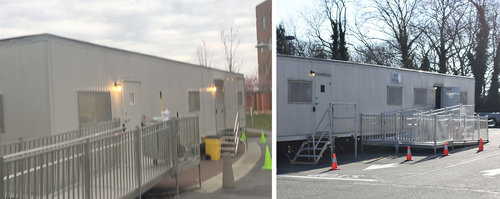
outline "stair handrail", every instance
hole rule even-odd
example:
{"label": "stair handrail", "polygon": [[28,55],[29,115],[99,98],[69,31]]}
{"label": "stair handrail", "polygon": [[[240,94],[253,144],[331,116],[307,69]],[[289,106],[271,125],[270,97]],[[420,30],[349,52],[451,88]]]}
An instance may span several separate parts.
{"label": "stair handrail", "polygon": [[[316,133],[318,128],[319,128],[328,112],[330,111],[330,108],[328,108],[325,112],[321,118],[319,122],[313,130],[312,134],[313,148],[314,152],[316,149],[317,145],[319,145],[319,141],[318,143],[316,143],[315,138]],[[320,140],[322,139],[325,132],[325,129],[319,139]],[[315,153],[313,153],[314,158],[316,157]]]}
{"label": "stair handrail", "polygon": [[240,125],[239,116],[239,112],[237,112],[236,115],[235,122],[233,130],[234,136],[234,141],[233,141],[235,144],[234,154],[235,156],[237,155],[239,140],[239,133]]}

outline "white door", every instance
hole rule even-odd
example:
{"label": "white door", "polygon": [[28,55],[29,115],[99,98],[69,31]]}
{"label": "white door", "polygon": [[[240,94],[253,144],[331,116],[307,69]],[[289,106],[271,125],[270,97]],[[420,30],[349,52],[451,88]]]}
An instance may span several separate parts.
{"label": "white door", "polygon": [[214,80],[215,88],[216,86],[215,103],[215,109],[216,129],[217,133],[219,133],[219,131],[225,130],[225,110],[224,91],[224,81],[222,80]]}
{"label": "white door", "polygon": [[441,100],[441,107],[447,107],[457,105],[460,103],[460,91],[459,87],[445,87],[442,89]]}
{"label": "white door", "polygon": [[133,129],[137,126],[140,126],[143,113],[140,106],[142,102],[141,93],[141,83],[137,81],[124,81],[122,99],[124,110],[124,121],[127,129]]}
{"label": "white door", "polygon": [[[320,132],[324,130],[328,123],[328,115],[325,114],[329,107],[329,103],[333,101],[331,91],[332,93],[332,88],[331,81],[330,77],[316,76],[314,82],[314,86],[313,90],[315,94],[315,97],[313,103],[313,110],[315,113],[315,120],[314,127],[318,127],[315,132]],[[322,123],[318,126],[320,122]],[[321,121],[322,119],[323,117],[323,121]]]}

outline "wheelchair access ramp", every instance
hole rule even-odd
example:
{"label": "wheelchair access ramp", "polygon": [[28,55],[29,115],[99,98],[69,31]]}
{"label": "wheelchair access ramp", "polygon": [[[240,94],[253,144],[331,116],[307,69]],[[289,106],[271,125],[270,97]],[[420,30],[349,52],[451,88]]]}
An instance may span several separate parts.
{"label": "wheelchair access ramp", "polygon": [[123,132],[123,130],[95,134],[67,141],[6,155],[0,158],[0,198],[81,198],[90,199],[113,198],[136,198],[162,180],[165,176],[177,176],[177,173],[200,163],[199,132],[197,117],[189,118],[175,119]]}
{"label": "wheelchair access ramp", "polygon": [[362,139],[361,145],[390,146],[394,146],[397,152],[399,147],[411,146],[418,148],[429,148],[434,149],[434,154],[438,148],[442,148],[446,142],[452,146],[477,144],[482,137],[484,142],[488,142],[489,138],[488,131],[488,122],[487,117],[473,115],[473,105],[458,105],[441,109],[426,111],[404,115],[398,113],[394,114],[381,114],[377,115],[361,114],[361,133]]}

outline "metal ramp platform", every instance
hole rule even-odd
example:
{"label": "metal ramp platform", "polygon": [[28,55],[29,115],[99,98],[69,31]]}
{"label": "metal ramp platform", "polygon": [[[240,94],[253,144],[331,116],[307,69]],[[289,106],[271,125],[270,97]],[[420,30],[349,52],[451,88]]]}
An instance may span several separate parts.
{"label": "metal ramp platform", "polygon": [[410,114],[392,113],[389,114],[385,113],[377,115],[361,114],[361,149],[363,152],[363,146],[367,145],[378,146],[394,146],[397,153],[399,148],[409,146],[417,148],[429,148],[434,149],[434,154],[438,148],[443,148],[446,141],[449,146],[464,146],[477,144],[482,137],[484,142],[488,142],[489,138],[488,129],[488,121],[486,117],[472,115],[473,111],[473,105],[459,105],[440,109],[415,112]]}
{"label": "metal ramp platform", "polygon": [[178,173],[195,166],[200,166],[200,154],[199,123],[197,117],[174,119],[123,132],[121,128],[117,131],[100,133],[41,147],[10,154],[0,157],[0,198],[84,198],[88,199],[109,198],[136,198],[159,182],[165,177],[170,176],[177,177]]}

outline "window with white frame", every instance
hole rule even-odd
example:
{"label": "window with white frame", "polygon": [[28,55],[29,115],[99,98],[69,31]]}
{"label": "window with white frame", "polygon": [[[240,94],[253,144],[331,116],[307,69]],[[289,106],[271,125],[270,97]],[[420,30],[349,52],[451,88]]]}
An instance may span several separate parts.
{"label": "window with white frame", "polygon": [[387,105],[396,105],[401,106],[402,104],[402,87],[392,86],[387,86]]}
{"label": "window with white frame", "polygon": [[5,132],[4,119],[4,108],[3,110],[4,104],[3,95],[0,94],[0,133],[1,133]]}
{"label": "window with white frame", "polygon": [[188,95],[189,105],[189,112],[199,111],[200,109],[200,92],[198,91],[189,91]]}
{"label": "window with white frame", "polygon": [[467,92],[460,92],[460,104],[467,105]]}
{"label": "window with white frame", "polygon": [[312,81],[294,80],[289,80],[288,83],[288,91],[289,95],[288,98],[289,103],[311,103],[312,101]]}
{"label": "window with white frame", "polygon": [[238,105],[241,107],[243,104],[243,96],[242,92],[238,92]]}
{"label": "window with white frame", "polygon": [[79,118],[80,126],[84,126],[112,120],[111,107],[111,101],[110,92],[92,91],[78,91],[78,102]]}
{"label": "window with white frame", "polygon": [[266,18],[265,14],[262,18],[262,28],[265,29],[266,29]]}
{"label": "window with white frame", "polygon": [[272,39],[270,36],[268,39],[268,49],[271,50],[272,44]]}
{"label": "window with white frame", "polygon": [[135,105],[135,93],[134,92],[130,92],[129,95],[129,105]]}
{"label": "window with white frame", "polygon": [[427,89],[423,88],[414,88],[414,105],[426,105],[427,103]]}

